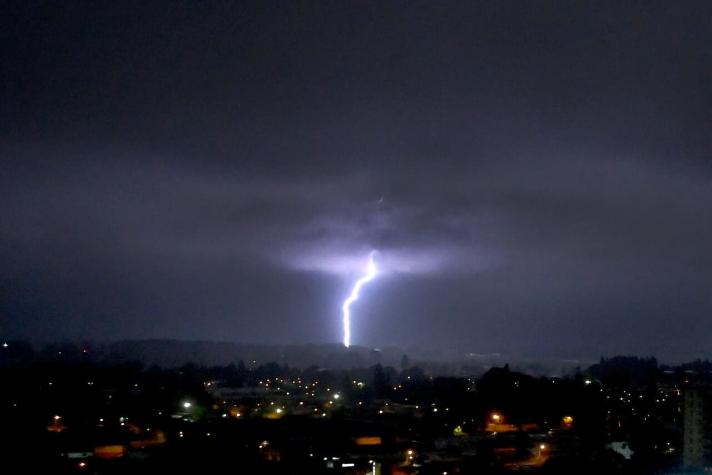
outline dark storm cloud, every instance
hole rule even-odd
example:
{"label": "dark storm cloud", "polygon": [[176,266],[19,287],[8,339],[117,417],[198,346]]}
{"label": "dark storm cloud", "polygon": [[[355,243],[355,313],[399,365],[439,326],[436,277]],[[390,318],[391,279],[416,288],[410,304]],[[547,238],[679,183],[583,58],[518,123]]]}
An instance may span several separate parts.
{"label": "dark storm cloud", "polygon": [[433,3],[257,4],[140,3],[94,7],[25,2],[8,8],[1,107],[2,198],[0,323],[9,335],[122,337],[157,336],[291,342],[337,340],[339,303],[370,250],[376,249],[383,274],[361,303],[354,335],[357,343],[455,348],[462,351],[588,356],[604,352],[647,352],[672,357],[705,354],[712,276],[712,235],[709,97],[709,7],[705,3],[653,4],[477,3],[447,6]]}

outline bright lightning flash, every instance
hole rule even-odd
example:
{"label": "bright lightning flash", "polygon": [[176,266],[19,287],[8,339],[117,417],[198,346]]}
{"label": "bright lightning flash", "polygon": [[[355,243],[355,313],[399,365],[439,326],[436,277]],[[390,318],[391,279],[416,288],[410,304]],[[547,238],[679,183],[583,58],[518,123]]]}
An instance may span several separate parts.
{"label": "bright lightning flash", "polygon": [[350,321],[350,305],[358,299],[361,288],[367,283],[375,278],[378,272],[374,259],[375,251],[371,251],[366,274],[357,281],[352,289],[351,293],[342,305],[343,321],[343,330],[344,334],[343,339],[343,343],[346,348],[350,347],[351,334]]}

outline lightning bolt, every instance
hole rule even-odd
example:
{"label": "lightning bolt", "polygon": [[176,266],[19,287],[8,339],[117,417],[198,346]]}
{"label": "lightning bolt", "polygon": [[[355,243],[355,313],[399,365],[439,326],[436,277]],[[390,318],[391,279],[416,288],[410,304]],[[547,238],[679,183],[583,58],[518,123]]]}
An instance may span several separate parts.
{"label": "lightning bolt", "polygon": [[358,299],[361,288],[367,283],[375,278],[378,272],[374,259],[375,251],[372,251],[369,256],[369,260],[366,274],[358,280],[357,280],[348,297],[344,302],[342,306],[343,322],[343,343],[346,348],[350,347],[351,334],[350,321],[350,305]]}

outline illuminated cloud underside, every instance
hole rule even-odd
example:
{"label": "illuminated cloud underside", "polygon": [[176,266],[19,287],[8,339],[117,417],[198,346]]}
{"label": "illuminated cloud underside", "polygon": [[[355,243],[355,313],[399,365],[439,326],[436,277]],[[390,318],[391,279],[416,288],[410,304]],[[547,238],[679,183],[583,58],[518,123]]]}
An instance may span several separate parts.
{"label": "illuminated cloud underside", "polygon": [[[280,262],[295,270],[345,276],[363,271],[363,259],[354,256],[339,248],[325,250],[323,245],[307,249],[301,249],[288,253]],[[392,250],[378,250],[379,261],[378,269],[382,272],[401,274],[427,274],[437,272],[452,266],[454,259],[445,252],[425,249],[421,250],[412,249]]]}

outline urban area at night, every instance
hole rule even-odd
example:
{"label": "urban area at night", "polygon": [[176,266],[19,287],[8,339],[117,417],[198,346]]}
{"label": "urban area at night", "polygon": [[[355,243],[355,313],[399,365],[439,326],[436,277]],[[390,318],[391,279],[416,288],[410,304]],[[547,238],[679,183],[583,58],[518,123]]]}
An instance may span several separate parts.
{"label": "urban area at night", "polygon": [[[706,423],[712,391],[704,385],[712,382],[712,363],[699,361],[675,366],[660,365],[654,358],[613,357],[584,368],[576,367],[559,376],[526,374],[527,368],[482,365],[477,357],[420,366],[404,354],[394,366],[382,364],[382,350],[361,348],[345,350],[336,345],[311,348],[336,367],[303,367],[253,360],[213,366],[189,364],[167,369],[127,359],[126,348],[169,347],[188,350],[191,345],[174,342],[138,342],[95,346],[53,345],[35,351],[27,342],[3,342],[0,375],[4,383],[1,402],[4,431],[11,434],[9,461],[19,462],[31,473],[196,473],[206,473],[232,467],[236,473],[397,474],[463,474],[467,473],[616,474],[677,473],[681,467],[703,466],[709,459],[709,433]],[[345,369],[337,367],[352,362],[366,362],[366,367]]]}

